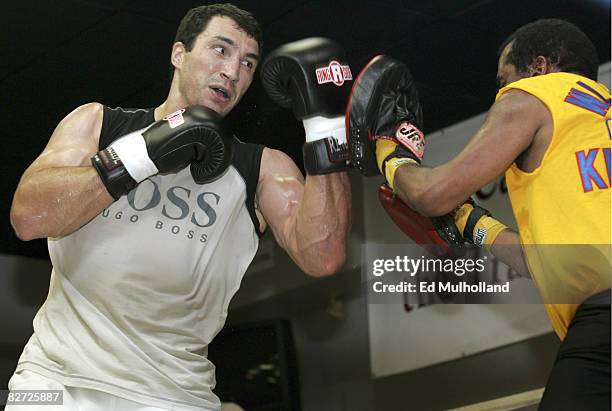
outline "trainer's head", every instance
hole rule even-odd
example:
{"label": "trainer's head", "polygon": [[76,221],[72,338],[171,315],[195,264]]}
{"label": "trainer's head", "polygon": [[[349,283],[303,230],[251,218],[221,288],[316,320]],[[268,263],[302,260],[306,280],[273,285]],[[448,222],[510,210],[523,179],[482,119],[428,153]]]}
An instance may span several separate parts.
{"label": "trainer's head", "polygon": [[212,109],[223,115],[227,114],[240,100],[250,85],[252,81],[262,48],[262,30],[252,14],[231,4],[214,4],[194,8],[188,11],[182,20],[177,31],[171,54],[171,61],[173,68],[171,91],[182,106],[203,105]]}
{"label": "trainer's head", "polygon": [[568,72],[578,74],[596,80],[599,62],[596,49],[591,41],[576,25],[560,19],[542,19],[528,24],[519,28],[506,39],[499,48],[499,60],[497,80],[500,88],[518,79],[556,72]]}

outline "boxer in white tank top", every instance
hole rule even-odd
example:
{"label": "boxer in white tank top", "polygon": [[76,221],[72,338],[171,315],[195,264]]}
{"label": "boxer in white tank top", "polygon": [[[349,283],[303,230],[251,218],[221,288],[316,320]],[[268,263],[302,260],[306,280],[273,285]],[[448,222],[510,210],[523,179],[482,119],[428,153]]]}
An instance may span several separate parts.
{"label": "boxer in white tank top", "polygon": [[[11,389],[58,383],[68,397],[77,389],[76,410],[94,399],[109,395],[119,409],[218,410],[221,403],[213,391],[215,384],[214,366],[207,358],[208,345],[223,326],[230,301],[258,247],[259,236],[268,225],[279,244],[305,273],[315,276],[328,275],[338,270],[345,260],[345,244],[350,225],[350,187],[345,170],[319,170],[310,166],[306,179],[287,154],[233,139],[234,159],[217,179],[201,184],[190,166],[166,173],[150,146],[158,143],[157,153],[168,149],[139,130],[152,124],[169,123],[168,115],[186,107],[203,106],[223,118],[249,88],[260,57],[261,31],[252,15],[231,5],[217,5],[192,8],[181,22],[170,58],[175,70],[168,97],[159,107],[147,110],[112,109],[95,102],[77,108],[59,123],[43,153],[27,168],[16,191],[11,210],[11,221],[20,239],[47,238],[53,267],[49,295],[34,319],[34,333],[24,349],[11,383]],[[122,181],[132,181],[118,191],[112,173],[103,173],[95,160],[104,154],[122,170]],[[119,151],[118,139],[127,134],[137,144]],[[197,126],[207,131],[221,120],[214,119]],[[181,142],[183,135],[162,137]],[[321,127],[318,134],[333,136]]]}

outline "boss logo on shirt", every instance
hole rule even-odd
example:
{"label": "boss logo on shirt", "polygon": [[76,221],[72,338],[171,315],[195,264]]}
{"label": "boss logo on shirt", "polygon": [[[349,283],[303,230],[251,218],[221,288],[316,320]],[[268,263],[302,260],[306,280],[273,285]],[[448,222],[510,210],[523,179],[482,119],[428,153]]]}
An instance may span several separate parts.
{"label": "boss logo on shirt", "polygon": [[[194,194],[191,189],[180,186],[174,186],[162,193],[157,183],[152,180],[146,180],[135,189],[129,192],[127,196],[127,203],[134,213],[129,215],[124,210],[113,213],[109,207],[102,212],[102,217],[137,223],[141,220],[144,212],[155,212],[160,214],[159,218],[154,221],[153,229],[167,231],[175,235],[184,235],[189,239],[198,238],[200,242],[206,242],[208,238],[207,233],[195,232],[200,228],[207,228],[213,226],[217,220],[217,213],[215,209],[219,204],[221,197],[216,193],[208,191]],[[150,194],[136,198],[138,190],[150,190]],[[172,224],[178,221],[188,221],[191,227],[180,224]],[[195,205],[188,201],[195,194]],[[148,200],[143,202],[143,197]]]}

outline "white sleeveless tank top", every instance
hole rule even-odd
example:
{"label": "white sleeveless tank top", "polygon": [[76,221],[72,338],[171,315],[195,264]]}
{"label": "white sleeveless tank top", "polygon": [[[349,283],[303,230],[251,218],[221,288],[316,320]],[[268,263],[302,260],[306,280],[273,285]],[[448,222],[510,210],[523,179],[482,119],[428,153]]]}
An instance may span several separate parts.
{"label": "white sleeveless tank top", "polygon": [[229,303],[258,248],[258,230],[254,227],[253,214],[247,207],[248,192],[255,192],[233,164],[221,178],[210,184],[199,185],[194,182],[188,168],[174,175],[154,176],[144,181],[126,196],[122,197],[87,224],[68,236],[47,241],[53,266],[48,297],[34,319],[34,333],[20,358],[17,370],[27,369],[55,379],[65,385],[89,388],[150,405],[178,410],[219,409],[220,401],[212,391],[215,385],[214,365],[207,359],[208,345],[225,323]]}

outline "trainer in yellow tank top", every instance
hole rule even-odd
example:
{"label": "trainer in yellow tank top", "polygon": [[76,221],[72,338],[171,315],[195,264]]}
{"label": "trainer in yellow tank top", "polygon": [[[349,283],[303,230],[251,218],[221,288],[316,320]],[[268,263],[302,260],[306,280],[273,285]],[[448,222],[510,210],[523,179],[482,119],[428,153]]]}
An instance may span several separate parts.
{"label": "trainer in yellow tank top", "polygon": [[496,98],[512,89],[519,89],[534,95],[546,105],[551,114],[554,125],[552,139],[539,167],[532,172],[523,172],[514,163],[506,174],[509,195],[530,271],[544,301],[554,329],[562,340],[565,336],[568,326],[580,302],[597,292],[610,287],[612,279],[611,246],[611,199],[610,156],[611,146],[610,91],[603,85],[580,75],[568,73],[553,73],[545,75],[522,79],[508,85],[500,90]]}

